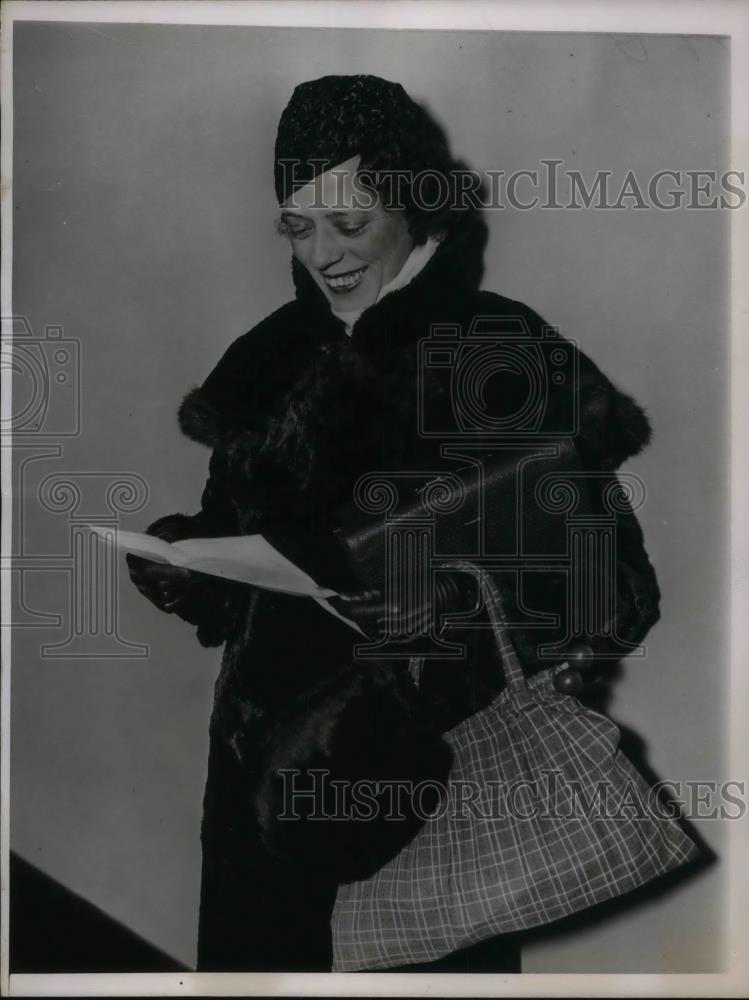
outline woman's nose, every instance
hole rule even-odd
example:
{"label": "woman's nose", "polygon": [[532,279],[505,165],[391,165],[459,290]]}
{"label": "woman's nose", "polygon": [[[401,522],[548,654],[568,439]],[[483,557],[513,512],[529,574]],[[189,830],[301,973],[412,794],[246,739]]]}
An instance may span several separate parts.
{"label": "woman's nose", "polygon": [[333,233],[326,232],[324,227],[318,227],[312,237],[312,243],[310,263],[318,270],[323,270],[330,265],[341,259],[343,251]]}

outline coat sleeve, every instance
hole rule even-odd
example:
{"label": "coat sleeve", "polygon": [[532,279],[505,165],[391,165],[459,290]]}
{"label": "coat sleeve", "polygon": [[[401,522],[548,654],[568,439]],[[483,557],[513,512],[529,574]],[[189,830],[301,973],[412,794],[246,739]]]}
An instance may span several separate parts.
{"label": "coat sleeve", "polygon": [[[193,514],[175,513],[160,517],[147,528],[147,532],[170,542],[191,538],[222,537],[241,533],[236,509],[232,501],[228,480],[228,463],[223,445],[232,425],[249,417],[244,410],[253,399],[246,386],[254,381],[255,352],[252,341],[255,331],[250,331],[233,342],[203,383],[187,392],[178,409],[178,423],[183,433],[192,440],[211,448],[208,472],[201,499],[200,509]],[[197,627],[197,638],[203,646],[219,646],[234,633],[248,604],[252,588],[248,585],[192,571],[174,613]],[[166,610],[157,592],[148,596],[156,606]]]}
{"label": "coat sleeve", "polygon": [[[632,397],[618,389],[589,358],[571,342],[557,336],[556,341],[573,361],[564,381],[547,380],[537,458],[531,436],[527,451],[501,450],[485,466],[482,489],[485,499],[485,535],[491,552],[531,551],[536,555],[562,555],[568,545],[566,516],[542,509],[537,494],[547,476],[571,476],[582,487],[590,514],[610,517],[607,499],[617,494],[615,537],[616,566],[611,568],[590,558],[591,587],[600,589],[601,595],[614,593],[612,614],[600,623],[600,633],[589,637],[594,654],[611,659],[618,650],[625,656],[629,644],[639,643],[658,620],[660,595],[656,574],[645,549],[642,530],[617,481],[617,467],[648,445],[652,430],[645,412]],[[551,665],[537,653],[541,645],[564,643],[569,615],[567,598],[568,582],[564,571],[534,571],[516,579],[515,570],[498,581],[514,621],[528,623],[511,629],[520,657],[531,670]],[[361,582],[371,587],[384,586],[386,522],[384,515],[365,514],[352,503],[342,510],[339,536]],[[508,368],[507,374],[486,382],[483,401],[492,416],[504,419],[523,410],[529,382]],[[438,515],[442,552],[474,552],[473,517],[466,518],[465,505],[459,505],[453,513]],[[504,302],[504,311],[523,320],[531,344],[551,341],[547,332],[553,329],[524,304]],[[561,627],[551,635],[548,627],[534,627],[520,609],[525,606],[558,619]],[[523,534],[520,538],[519,503],[522,508]],[[492,299],[487,300],[487,313],[492,311]],[[552,455],[549,444],[557,446]]]}
{"label": "coat sleeve", "polygon": [[614,472],[625,461],[642,451],[651,441],[652,431],[649,419],[643,408],[628,394],[619,389],[577,345],[558,334],[552,340],[547,334],[555,329],[526,305],[515,303],[535,343],[546,342],[548,347],[543,360],[547,362],[556,340],[575,360],[570,379],[558,383],[548,374],[546,380],[547,400],[542,429],[546,434],[558,432],[572,437],[585,468]]}
{"label": "coat sleeve", "polygon": [[[191,572],[186,582],[175,612],[181,618],[197,627],[197,637],[202,646],[219,646],[231,636],[238,625],[249,597],[250,588],[244,584],[197,572]],[[209,462],[209,474],[203,490],[200,509],[194,514],[177,513],[160,517],[147,528],[147,533],[160,537],[169,542],[174,542],[189,538],[216,537],[240,533],[236,515],[227,490],[225,463],[219,452],[214,451]],[[158,594],[151,598],[156,605],[160,606]]]}
{"label": "coat sleeve", "polygon": [[[639,644],[660,617],[660,592],[655,571],[646,551],[642,529],[615,472],[625,461],[641,452],[652,440],[652,428],[646,412],[633,397],[619,389],[584,352],[570,341],[558,335],[558,341],[575,357],[574,375],[569,384],[554,385],[552,378],[548,380],[547,412],[544,419],[544,430],[551,433],[574,428],[568,439],[574,446],[582,473],[586,473],[588,497],[593,515],[615,513],[614,542],[615,562],[612,579],[598,563],[587,567],[603,594],[613,588],[613,604],[610,617],[601,624],[601,634],[589,637],[595,655],[613,658],[616,652],[626,656],[628,644]],[[553,328],[531,309],[518,303],[533,339],[542,340]],[[539,640],[531,629],[527,634],[519,632],[520,652],[531,662]],[[617,497],[614,508],[604,498]],[[561,597],[555,602],[561,606]]]}

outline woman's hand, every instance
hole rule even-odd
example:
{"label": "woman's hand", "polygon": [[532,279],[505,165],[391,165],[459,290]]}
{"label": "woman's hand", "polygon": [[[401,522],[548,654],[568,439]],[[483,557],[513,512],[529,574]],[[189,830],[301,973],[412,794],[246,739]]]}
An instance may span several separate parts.
{"label": "woman's hand", "polygon": [[197,627],[197,640],[205,647],[219,646],[233,635],[240,624],[247,605],[250,589],[246,584],[222,579],[199,572],[155,562],[128,553],[127,560],[131,578],[140,593],[161,610],[169,614],[175,614],[184,621]]}
{"label": "woman's hand", "polygon": [[190,582],[191,572],[186,569],[145,559],[128,553],[126,557],[131,579],[140,593],[161,610],[169,614],[179,613],[180,607],[186,605],[186,597]]}
{"label": "woman's hand", "polygon": [[476,580],[467,574],[439,572],[435,577],[433,598],[411,605],[402,605],[395,601],[388,602],[382,591],[377,589],[364,589],[360,591],[341,593],[330,601],[340,613],[357,624],[368,637],[377,638],[387,635],[395,637],[424,634],[441,627],[441,618],[446,613],[475,611],[478,606],[478,588]]}
{"label": "woman's hand", "polygon": [[[189,570],[169,564],[156,562],[127,553],[126,558],[131,579],[140,593],[158,608],[168,614],[176,614],[191,624],[198,625],[199,621],[194,600],[190,601],[192,586],[195,574]],[[180,514],[163,516],[148,527],[147,533],[170,543],[182,540],[190,536],[191,518]]]}
{"label": "woman's hand", "polygon": [[[356,623],[369,638],[376,639],[385,636],[402,637],[427,633],[433,628],[439,628],[442,615],[452,612],[467,612],[479,610],[479,591],[476,579],[468,574],[443,572],[436,576],[434,601],[425,601],[412,608],[403,608],[394,603],[389,604],[380,590],[372,589],[340,594],[331,601],[339,612]],[[565,654],[567,669],[558,673],[554,680],[554,686],[560,693],[592,697],[603,696],[615,674],[610,661],[597,659],[594,650],[586,642],[576,641],[569,646]]]}

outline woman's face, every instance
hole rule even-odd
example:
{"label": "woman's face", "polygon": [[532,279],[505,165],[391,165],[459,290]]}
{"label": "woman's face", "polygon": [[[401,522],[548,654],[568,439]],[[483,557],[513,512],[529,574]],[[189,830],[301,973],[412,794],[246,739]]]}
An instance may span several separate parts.
{"label": "woman's face", "polygon": [[382,205],[378,196],[354,181],[361,157],[357,156],[320,175],[313,181],[296,191],[281,207],[281,223],[290,240],[294,255],[307,269],[336,311],[362,311],[376,301],[381,288],[397,276],[414,246],[403,212],[389,212]]}

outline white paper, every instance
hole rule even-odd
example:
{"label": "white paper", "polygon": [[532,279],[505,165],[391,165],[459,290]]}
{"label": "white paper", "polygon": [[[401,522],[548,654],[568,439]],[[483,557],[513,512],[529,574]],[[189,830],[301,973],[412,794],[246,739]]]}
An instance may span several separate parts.
{"label": "white paper", "polygon": [[283,555],[260,534],[211,538],[199,538],[170,543],[151,535],[106,527],[92,524],[88,526],[100,537],[113,540],[118,549],[158,562],[172,565],[296,596],[311,597],[324,609],[363,635],[359,626],[341,614],[328,602],[327,598],[338,596],[336,591],[319,586],[310,576]]}

